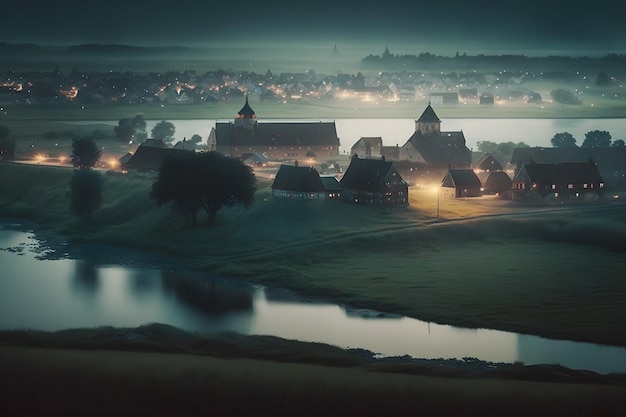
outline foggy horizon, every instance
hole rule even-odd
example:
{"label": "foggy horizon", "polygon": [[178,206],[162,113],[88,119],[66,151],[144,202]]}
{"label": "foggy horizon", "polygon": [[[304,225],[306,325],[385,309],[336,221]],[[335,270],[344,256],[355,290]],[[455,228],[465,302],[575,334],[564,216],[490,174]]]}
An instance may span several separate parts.
{"label": "foggy horizon", "polygon": [[335,3],[325,0],[303,3],[269,0],[260,4],[244,0],[233,5],[211,5],[188,0],[180,0],[175,3],[158,0],[146,5],[112,0],[108,2],[92,2],[87,9],[82,2],[71,0],[36,5],[38,13],[29,13],[22,1],[8,0],[7,10],[14,12],[13,18],[6,20],[0,28],[0,42],[17,43],[32,43],[54,46],[85,44],[120,44],[138,46],[179,46],[221,48],[250,48],[263,50],[269,48],[333,47],[336,43],[340,50],[362,48],[365,54],[379,54],[387,45],[393,53],[406,54],[428,52],[440,55],[452,55],[457,52],[470,54],[581,55],[601,55],[626,52],[626,30],[619,20],[626,10],[626,5],[603,0],[593,3],[593,9],[582,5],[572,5],[560,0],[546,4],[533,0],[502,5],[488,0],[469,3],[455,0],[445,3],[414,2],[410,4],[396,1],[386,2],[384,8],[372,1]]}

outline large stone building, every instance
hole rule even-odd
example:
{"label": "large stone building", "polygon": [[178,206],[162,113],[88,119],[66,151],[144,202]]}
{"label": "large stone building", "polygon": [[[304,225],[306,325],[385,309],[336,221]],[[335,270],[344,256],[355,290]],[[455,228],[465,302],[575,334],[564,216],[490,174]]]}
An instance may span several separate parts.
{"label": "large stone building", "polygon": [[439,179],[443,178],[450,168],[457,169],[471,169],[472,156],[471,152],[467,147],[463,131],[441,131],[441,121],[429,104],[415,124],[415,132],[399,150],[399,160],[407,161],[420,167],[420,171]]}
{"label": "large stone building", "polygon": [[208,139],[209,147],[223,154],[233,157],[238,157],[246,153],[260,153],[270,160],[278,161],[283,160],[301,160],[311,157],[338,157],[340,143],[336,130],[335,122],[314,121],[310,122],[259,122],[246,97],[246,102],[233,121],[225,122],[217,122]]}

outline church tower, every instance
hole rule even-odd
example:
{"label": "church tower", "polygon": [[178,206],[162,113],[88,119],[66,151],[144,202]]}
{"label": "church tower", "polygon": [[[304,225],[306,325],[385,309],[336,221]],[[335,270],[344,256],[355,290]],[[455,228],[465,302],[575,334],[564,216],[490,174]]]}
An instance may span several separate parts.
{"label": "church tower", "polygon": [[429,103],[419,119],[416,120],[415,126],[415,130],[420,132],[422,134],[426,134],[431,132],[435,132],[440,133],[441,122]]}
{"label": "church tower", "polygon": [[234,121],[235,127],[241,127],[248,130],[256,130],[257,124],[257,119],[256,115],[254,111],[250,106],[248,102],[248,97],[246,94],[246,99],[245,104],[242,108],[238,113]]}

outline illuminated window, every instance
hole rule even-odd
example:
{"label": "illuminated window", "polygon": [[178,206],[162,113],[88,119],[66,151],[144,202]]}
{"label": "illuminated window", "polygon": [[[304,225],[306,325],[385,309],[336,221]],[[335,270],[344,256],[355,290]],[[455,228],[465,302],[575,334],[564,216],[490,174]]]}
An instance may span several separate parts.
{"label": "illuminated window", "polygon": [[568,189],[573,189],[573,184],[568,184]]}
{"label": "illuminated window", "polygon": [[552,184],[551,188],[554,190],[555,188],[556,190],[556,184]]}
{"label": "illuminated window", "polygon": [[604,183],[600,183],[599,185],[601,189],[602,188],[604,187]]}
{"label": "illuminated window", "polygon": [[583,188],[586,189],[588,188],[588,184],[586,182],[584,185],[583,183]]}

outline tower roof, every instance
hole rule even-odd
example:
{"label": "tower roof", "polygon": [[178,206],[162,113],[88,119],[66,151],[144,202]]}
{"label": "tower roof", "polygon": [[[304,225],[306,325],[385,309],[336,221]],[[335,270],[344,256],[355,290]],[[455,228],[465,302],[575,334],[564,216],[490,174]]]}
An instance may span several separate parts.
{"label": "tower roof", "polygon": [[248,102],[248,97],[246,94],[246,100],[244,105],[240,111],[238,112],[238,116],[248,118],[254,117],[255,116],[255,112],[254,111],[250,106]]}
{"label": "tower roof", "polygon": [[428,104],[428,105],[418,120],[419,123],[431,123],[440,122],[440,120],[432,108],[430,104]]}

